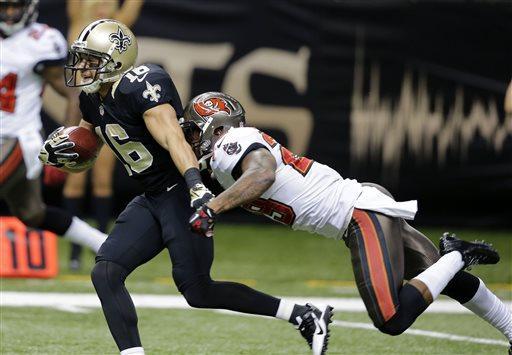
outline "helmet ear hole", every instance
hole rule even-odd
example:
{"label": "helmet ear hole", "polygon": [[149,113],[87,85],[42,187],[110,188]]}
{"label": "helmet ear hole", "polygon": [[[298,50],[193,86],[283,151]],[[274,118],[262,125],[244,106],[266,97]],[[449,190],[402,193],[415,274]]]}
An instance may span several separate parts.
{"label": "helmet ear hole", "polygon": [[115,70],[120,69],[122,67],[122,63],[121,62],[117,62],[115,66]]}
{"label": "helmet ear hole", "polygon": [[224,126],[220,126],[216,128],[215,129],[213,133],[215,135],[220,135],[224,129]]}

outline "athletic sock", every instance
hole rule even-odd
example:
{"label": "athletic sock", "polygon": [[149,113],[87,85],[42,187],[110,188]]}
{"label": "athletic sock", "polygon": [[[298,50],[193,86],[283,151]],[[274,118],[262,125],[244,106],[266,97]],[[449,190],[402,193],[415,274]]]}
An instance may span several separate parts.
{"label": "athletic sock", "polygon": [[512,343],[512,312],[501,300],[488,289],[482,280],[480,280],[479,288],[473,298],[462,305],[492,325],[507,337],[508,341]]}
{"label": "athletic sock", "polygon": [[441,293],[450,297],[462,304],[466,303],[474,297],[479,287],[480,279],[473,275],[467,272],[462,270],[455,274],[455,275],[450,281],[445,288]]}
{"label": "athletic sock", "polygon": [[424,283],[429,290],[434,300],[435,300],[453,277],[458,272],[463,268],[464,264],[461,253],[457,251],[453,251],[444,255],[435,263],[427,269],[415,277],[413,278]]}
{"label": "athletic sock", "polygon": [[309,309],[303,305],[299,305],[289,301],[281,299],[275,317],[289,322],[295,325],[299,324],[298,318],[305,313]]}
{"label": "athletic sock", "polygon": [[[83,197],[65,197],[63,200],[63,205],[66,211],[77,217],[82,218],[83,208]],[[81,255],[82,250],[82,246],[80,244],[72,243],[71,244],[70,260],[79,260]]]}
{"label": "athletic sock", "polygon": [[72,217],[72,223],[64,234],[65,238],[71,241],[88,247],[96,253],[108,236],[93,228],[83,221],[76,217]]}
{"label": "athletic sock", "polygon": [[127,349],[121,351],[120,354],[121,355],[145,355],[145,353],[143,347],[135,347]]}
{"label": "athletic sock", "polygon": [[94,197],[93,200],[94,209],[95,217],[98,223],[98,228],[101,232],[106,233],[109,221],[110,221],[112,206],[112,199],[109,195],[109,197]]}

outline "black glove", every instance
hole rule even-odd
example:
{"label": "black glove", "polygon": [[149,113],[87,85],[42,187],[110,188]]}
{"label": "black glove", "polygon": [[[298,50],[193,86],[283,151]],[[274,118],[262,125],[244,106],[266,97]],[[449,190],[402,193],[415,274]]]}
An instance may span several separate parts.
{"label": "black glove", "polygon": [[59,127],[49,135],[48,139],[44,143],[39,154],[39,160],[44,164],[54,166],[59,168],[67,165],[71,166],[75,164],[74,160],[78,159],[78,154],[74,152],[64,152],[67,150],[74,147],[76,144],[68,140],[69,136],[66,134],[60,134],[64,127]]}
{"label": "black glove", "polygon": [[198,209],[205,204],[215,197],[207,187],[202,183],[197,183],[189,190],[191,201],[191,207],[192,207],[197,210]]}
{"label": "black glove", "polygon": [[194,232],[198,233],[207,237],[213,237],[213,231],[215,223],[216,217],[216,213],[212,209],[205,205],[203,205],[193,214],[189,220],[190,227]]}

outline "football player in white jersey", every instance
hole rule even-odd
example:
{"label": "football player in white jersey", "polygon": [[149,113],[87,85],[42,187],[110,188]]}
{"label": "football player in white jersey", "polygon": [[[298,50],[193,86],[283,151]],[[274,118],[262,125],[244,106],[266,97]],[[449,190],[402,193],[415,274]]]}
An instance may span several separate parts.
{"label": "football player in white jersey", "polygon": [[36,22],[38,0],[0,0],[0,41],[2,49],[0,62],[0,197],[6,201],[12,213],[28,226],[51,231],[72,241],[87,246],[96,252],[107,237],[78,218],[74,217],[64,210],[45,205],[42,199],[40,180],[42,165],[38,159],[39,150],[43,142],[41,135],[42,125],[40,115],[42,100],[41,96],[45,83],[50,84],[58,93],[69,98],[68,117],[78,117],[78,95],[65,87],[63,77],[63,68],[67,55],[67,42],[58,30]]}
{"label": "football player in white jersey", "polygon": [[185,109],[182,125],[188,141],[193,147],[203,166],[211,169],[213,176],[226,190],[194,212],[190,220],[191,229],[206,236],[212,236],[216,215],[239,206],[300,230],[304,230],[335,239],[343,239],[350,251],[357,286],[374,325],[383,332],[392,335],[400,334],[410,327],[417,317],[442,293],[453,298],[494,326],[512,342],[512,314],[509,308],[489,290],[481,280],[463,270],[471,265],[496,263],[499,259],[497,252],[484,242],[466,242],[446,233],[440,240],[440,253],[429,239],[409,225],[404,219],[413,219],[417,209],[416,201],[396,202],[388,191],[376,184],[361,184],[355,180],[345,179],[328,166],[294,154],[266,134],[253,127],[245,127],[245,112],[237,100],[223,93],[210,92],[194,97]]}

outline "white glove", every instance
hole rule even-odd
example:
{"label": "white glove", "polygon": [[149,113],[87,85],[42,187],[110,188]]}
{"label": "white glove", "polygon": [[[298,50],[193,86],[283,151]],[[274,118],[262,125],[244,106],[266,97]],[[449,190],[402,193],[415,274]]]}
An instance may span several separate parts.
{"label": "white glove", "polygon": [[71,151],[65,151],[76,146],[74,142],[69,141],[69,135],[60,133],[64,130],[64,127],[60,127],[53,131],[49,136],[43,145],[38,156],[40,161],[44,164],[59,167],[67,166],[71,167],[76,164],[75,160],[80,156],[76,153]]}
{"label": "white glove", "polygon": [[197,210],[198,209],[205,204],[215,197],[211,191],[203,184],[202,183],[198,183],[191,188],[190,189],[191,207],[192,207]]}

